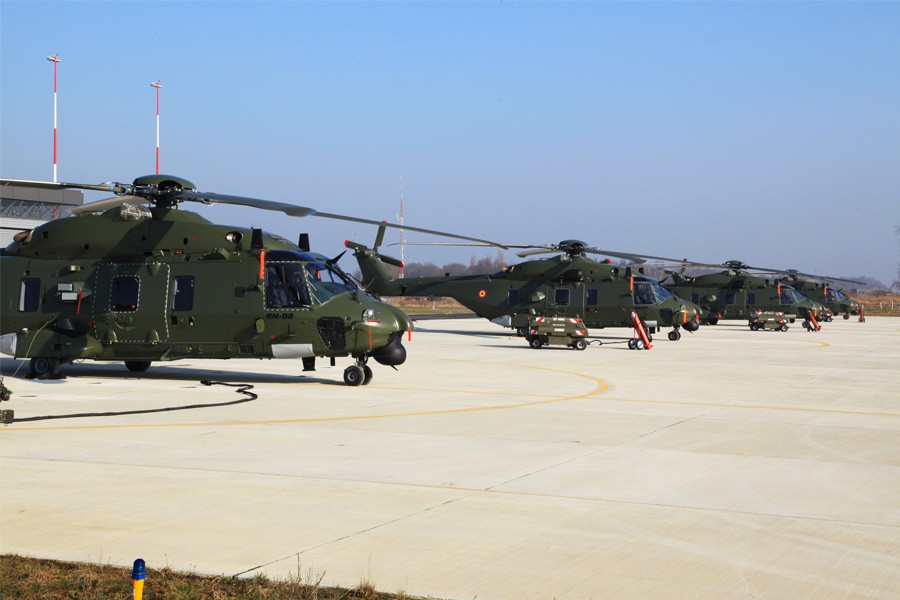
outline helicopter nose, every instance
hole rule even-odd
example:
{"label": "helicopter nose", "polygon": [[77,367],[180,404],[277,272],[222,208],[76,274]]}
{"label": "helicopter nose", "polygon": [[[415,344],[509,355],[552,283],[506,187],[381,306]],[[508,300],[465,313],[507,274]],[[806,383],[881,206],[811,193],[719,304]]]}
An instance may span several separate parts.
{"label": "helicopter nose", "polygon": [[698,330],[700,325],[700,312],[699,308],[691,305],[683,306],[684,321],[683,326],[687,331],[693,332]]}
{"label": "helicopter nose", "polygon": [[378,319],[384,327],[390,331],[400,333],[413,329],[413,324],[410,318],[405,312],[398,308],[388,304],[384,304],[376,312]]}
{"label": "helicopter nose", "polygon": [[374,318],[382,332],[387,333],[386,343],[374,349],[371,353],[371,357],[381,364],[389,366],[396,366],[404,363],[406,358],[406,350],[402,343],[403,332],[413,329],[412,322],[406,313],[399,309],[387,304],[383,304],[374,310]]}
{"label": "helicopter nose", "polygon": [[389,366],[396,366],[404,363],[406,358],[406,350],[401,341],[402,336],[398,333],[392,333],[389,337],[386,345],[375,350],[371,355],[375,360],[381,364]]}

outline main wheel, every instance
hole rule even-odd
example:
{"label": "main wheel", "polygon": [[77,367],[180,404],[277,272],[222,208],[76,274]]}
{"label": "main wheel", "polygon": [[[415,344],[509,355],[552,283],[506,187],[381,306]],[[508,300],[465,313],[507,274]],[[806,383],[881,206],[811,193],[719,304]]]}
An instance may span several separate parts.
{"label": "main wheel", "polygon": [[151,361],[130,361],[126,360],[124,363],[127,369],[132,372],[143,372],[149,369],[151,365]]}
{"label": "main wheel", "polygon": [[524,326],[516,328],[516,332],[517,336],[521,337],[525,337],[528,333],[528,327]]}
{"label": "main wheel", "polygon": [[578,338],[580,339],[576,339],[572,344],[572,347],[577,350],[581,351],[586,349],[587,345],[586,341],[582,338]]}
{"label": "main wheel", "polygon": [[363,380],[362,385],[368,385],[373,378],[373,373],[371,368],[367,365],[363,365],[362,367],[364,375],[364,379]]}
{"label": "main wheel", "polygon": [[358,386],[362,384],[365,378],[365,374],[363,368],[358,365],[351,365],[345,369],[343,376],[344,382],[349,386]]}
{"label": "main wheel", "polygon": [[29,366],[31,376],[35,378],[42,378],[55,377],[59,374],[60,360],[56,358],[36,357],[31,359]]}
{"label": "main wheel", "polygon": [[529,344],[531,348],[535,349],[539,349],[543,346],[542,340],[538,337],[533,337],[529,340]]}
{"label": "main wheel", "polygon": [[671,341],[676,341],[680,340],[681,336],[681,335],[680,331],[676,330],[674,330],[668,333],[668,339]]}

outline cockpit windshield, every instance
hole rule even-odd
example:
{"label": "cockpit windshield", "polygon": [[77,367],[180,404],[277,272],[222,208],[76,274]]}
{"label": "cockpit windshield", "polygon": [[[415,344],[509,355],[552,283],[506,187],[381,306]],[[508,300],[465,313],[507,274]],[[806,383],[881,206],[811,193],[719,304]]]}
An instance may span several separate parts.
{"label": "cockpit windshield", "polygon": [[806,298],[792,287],[791,286],[782,284],[780,287],[780,304],[794,304],[806,299]]}
{"label": "cockpit windshield", "polygon": [[674,294],[667,290],[660,284],[658,280],[647,277],[635,277],[633,290],[634,302],[637,305],[643,305],[656,304],[674,296]]}
{"label": "cockpit windshield", "polygon": [[839,290],[836,290],[831,288],[827,288],[826,291],[825,298],[827,302],[832,302],[849,301],[849,298]]}
{"label": "cockpit windshield", "polygon": [[296,263],[292,262],[274,262],[266,264],[266,306],[277,308],[296,308],[323,303],[340,294],[356,290],[356,286],[350,278],[334,265],[329,265],[323,262]]}
{"label": "cockpit windshield", "polygon": [[358,288],[353,281],[335,265],[330,265],[324,262],[306,263],[307,280],[313,302],[323,303],[340,294],[356,290]]}

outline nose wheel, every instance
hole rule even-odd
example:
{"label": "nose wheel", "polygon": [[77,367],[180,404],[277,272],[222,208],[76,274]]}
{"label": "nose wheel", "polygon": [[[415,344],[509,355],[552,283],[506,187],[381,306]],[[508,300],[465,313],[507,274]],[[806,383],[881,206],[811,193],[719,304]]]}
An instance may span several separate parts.
{"label": "nose wheel", "polygon": [[343,381],[349,386],[368,385],[373,378],[373,373],[370,367],[363,362],[358,362],[357,364],[347,367],[343,374]]}

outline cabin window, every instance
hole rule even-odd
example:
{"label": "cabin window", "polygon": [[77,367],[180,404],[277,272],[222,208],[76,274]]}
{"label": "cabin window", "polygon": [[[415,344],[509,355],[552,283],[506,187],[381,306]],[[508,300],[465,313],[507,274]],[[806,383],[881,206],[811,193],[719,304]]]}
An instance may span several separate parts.
{"label": "cabin window", "polygon": [[127,312],[132,312],[137,310],[140,284],[137,276],[118,276],[113,278],[111,287],[110,302],[110,309],[114,311]]}
{"label": "cabin window", "polygon": [[726,305],[731,305],[735,304],[735,294],[733,293],[726,293],[725,296],[725,301]]}
{"label": "cabin window", "polygon": [[755,305],[755,293],[752,293],[748,292],[747,295],[747,304],[753,306],[751,305]]}
{"label": "cabin window", "polygon": [[507,306],[513,307],[518,305],[519,301],[519,295],[518,290],[508,290],[507,302]]}
{"label": "cabin window", "polygon": [[172,288],[171,309],[174,311],[189,311],[193,309],[194,287],[194,276],[178,276],[173,278],[172,283]]}
{"label": "cabin window", "polygon": [[692,293],[691,296],[691,302],[695,304],[699,304],[699,294],[697,293]]}
{"label": "cabin window", "polygon": [[588,289],[586,292],[586,306],[596,306],[598,302],[598,289]]}
{"label": "cabin window", "polygon": [[21,279],[19,302],[19,312],[34,312],[38,310],[40,299],[40,279],[34,278]]}
{"label": "cabin window", "polygon": [[555,294],[555,301],[556,305],[561,306],[568,306],[570,302],[570,290],[567,288],[557,288]]}

